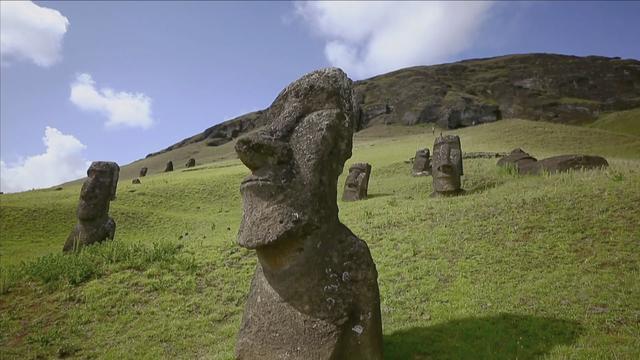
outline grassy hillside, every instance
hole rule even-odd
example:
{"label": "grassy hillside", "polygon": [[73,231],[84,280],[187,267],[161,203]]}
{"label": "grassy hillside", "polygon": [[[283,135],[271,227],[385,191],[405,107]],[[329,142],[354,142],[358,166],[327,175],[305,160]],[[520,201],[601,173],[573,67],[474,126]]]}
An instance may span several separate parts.
{"label": "grassy hillside", "polygon": [[[496,168],[494,159],[465,160],[464,197],[432,200],[431,178],[411,178],[409,164],[404,163],[418,147],[433,146],[431,127],[373,127],[357,133],[351,162],[369,161],[373,166],[369,200],[351,203],[339,202],[341,220],[368,243],[379,271],[386,359],[470,359],[593,358],[632,359],[640,358],[640,159],[640,138],[594,129],[512,119],[451,132],[461,135],[463,151],[507,151],[518,145],[538,157],[567,153],[604,154],[612,165],[609,169],[538,177],[518,177]],[[121,181],[111,212],[118,225],[115,242],[89,248],[78,256],[59,256],[63,242],[74,224],[79,185],[68,185],[62,191],[44,190],[0,196],[0,359],[51,357],[148,359],[167,358],[230,359],[256,260],[255,254],[234,244],[242,210],[238,187],[248,170],[237,160],[229,159],[183,171],[147,176],[141,186]]]}
{"label": "grassy hillside", "polygon": [[594,122],[589,125],[590,127],[595,128],[602,129],[629,135],[640,136],[640,108],[630,110],[615,112],[602,115]]}

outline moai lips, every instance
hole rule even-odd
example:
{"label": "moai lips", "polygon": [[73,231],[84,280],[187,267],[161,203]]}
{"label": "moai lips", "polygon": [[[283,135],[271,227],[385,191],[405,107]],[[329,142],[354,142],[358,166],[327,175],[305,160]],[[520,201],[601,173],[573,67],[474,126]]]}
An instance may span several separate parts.
{"label": "moai lips", "polygon": [[267,126],[261,131],[238,140],[235,148],[240,159],[251,171],[251,175],[243,180],[240,189],[243,199],[243,216],[238,236],[240,246],[256,250],[258,260],[236,345],[236,359],[382,359],[382,334],[377,273],[367,245],[339,221],[336,199],[338,177],[351,154],[353,130],[351,80],[339,69],[331,68],[316,71],[304,76],[284,89],[263,116],[268,116]]}
{"label": "moai lips", "polygon": [[114,162],[104,162],[101,161],[92,163],[87,172],[88,177],[85,181],[81,190],[77,211],[78,223],[68,237],[64,245],[63,250],[65,252],[75,251],[84,246],[114,238],[116,225],[114,220],[108,216],[110,201],[115,199],[117,185],[119,174],[119,166]]}

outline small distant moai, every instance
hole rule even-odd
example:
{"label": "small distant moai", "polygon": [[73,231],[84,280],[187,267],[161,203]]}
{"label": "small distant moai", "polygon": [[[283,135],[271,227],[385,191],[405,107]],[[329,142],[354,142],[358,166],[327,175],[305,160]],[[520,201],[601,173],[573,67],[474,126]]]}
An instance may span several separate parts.
{"label": "small distant moai", "polygon": [[195,166],[196,164],[196,162],[194,158],[190,158],[186,164],[185,165],[186,168],[190,168]]}
{"label": "small distant moai", "polygon": [[449,196],[458,195],[464,192],[461,188],[461,175],[463,175],[462,154],[460,140],[459,136],[449,135],[441,135],[435,139],[433,150],[432,168],[433,188],[434,190],[431,196]]}
{"label": "small distant moai", "polygon": [[78,222],[68,237],[63,248],[63,252],[72,252],[77,250],[84,246],[104,241],[113,239],[115,235],[116,225],[114,220],[108,216],[110,201],[114,200],[115,198],[119,174],[119,166],[114,162],[108,162],[98,161],[92,163],[87,172],[88,179],[84,183],[81,190],[79,203],[77,209]]}
{"label": "small distant moai", "polygon": [[431,167],[430,152],[428,148],[417,150],[414,159],[412,171],[412,176],[426,176],[431,175]]}
{"label": "small distant moai", "polygon": [[165,168],[164,172],[169,172],[173,171],[173,165],[172,161],[168,161]]}
{"label": "small distant moai", "polygon": [[342,200],[345,201],[353,201],[366,199],[368,195],[368,185],[372,167],[367,163],[354,163],[349,169],[349,173],[345,182]]}
{"label": "small distant moai", "polygon": [[243,201],[243,216],[238,235],[238,245],[257,251],[258,262],[247,300],[236,347],[236,359],[329,359],[380,360],[384,357],[379,294],[376,269],[367,245],[339,221],[336,198],[338,179],[345,162],[351,155],[355,119],[352,104],[352,82],[341,69],[329,68],[307,74],[284,89],[267,111],[268,125],[258,132],[238,140],[235,148],[240,160],[253,172],[239,185]]}
{"label": "small distant moai", "polygon": [[139,178],[135,178],[132,180],[132,184],[141,184],[141,182]]}
{"label": "small distant moai", "polygon": [[139,176],[140,177],[145,177],[147,173],[148,169],[147,167],[143,167],[140,169]]}

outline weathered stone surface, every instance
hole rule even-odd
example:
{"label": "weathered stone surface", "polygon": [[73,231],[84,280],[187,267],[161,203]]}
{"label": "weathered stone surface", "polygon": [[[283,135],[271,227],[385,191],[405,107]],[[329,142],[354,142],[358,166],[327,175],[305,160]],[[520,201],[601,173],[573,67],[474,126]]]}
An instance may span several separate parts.
{"label": "weathered stone surface", "polygon": [[236,359],[382,359],[382,333],[376,268],[365,242],[359,239],[339,221],[336,199],[338,177],[351,153],[354,122],[352,106],[351,81],[340,69],[331,68],[313,72],[304,76],[284,89],[266,112],[268,124],[263,130],[238,140],[235,148],[240,160],[253,172],[241,184],[244,211],[237,242],[242,246],[256,251],[259,261],[252,283],[236,346]]}
{"label": "weathered stone surface", "polygon": [[530,166],[530,164],[537,162],[537,159],[533,157],[521,149],[520,148],[516,148],[509,153],[509,155],[505,156],[498,160],[497,165],[503,167],[512,167],[519,171],[520,168],[524,166]]}
{"label": "weathered stone surface", "polygon": [[141,182],[139,178],[135,178],[132,180],[132,184],[141,184]]}
{"label": "weathered stone surface", "polygon": [[194,158],[190,158],[185,165],[186,169],[187,168],[195,167],[196,163],[195,159]]}
{"label": "weathered stone surface", "polygon": [[141,177],[145,177],[148,171],[148,168],[147,167],[143,167],[140,169],[139,176]]}
{"label": "weathered stone surface", "polygon": [[366,163],[356,163],[350,166],[348,177],[346,179],[342,197],[343,201],[353,201],[366,199],[368,195],[368,185],[372,168],[370,164]]}
{"label": "weathered stone surface", "polygon": [[532,162],[519,166],[518,171],[521,174],[540,174],[544,172],[552,174],[572,170],[584,170],[600,168],[609,166],[605,158],[599,156],[581,155],[561,155],[540,160],[536,162]]}
{"label": "weathered stone surface", "polygon": [[441,135],[435,139],[433,150],[432,168],[433,188],[434,190],[431,196],[447,196],[458,195],[462,193],[460,176],[463,175],[462,154],[460,140],[459,136],[451,135]]}
{"label": "weathered stone surface", "polygon": [[489,159],[492,158],[499,158],[504,157],[508,155],[508,153],[500,152],[464,152],[462,158],[465,159],[487,158]]}
{"label": "weathered stone surface", "polygon": [[78,250],[83,246],[115,238],[115,233],[116,225],[114,220],[108,216],[110,201],[114,200],[115,198],[119,173],[119,166],[114,162],[105,162],[99,161],[92,163],[87,172],[88,178],[84,183],[80,193],[80,198],[77,210],[78,222],[68,237],[63,248],[63,252],[70,252]]}
{"label": "weathered stone surface", "polygon": [[431,175],[431,165],[430,152],[428,148],[417,150],[413,161],[412,176],[424,176]]}
{"label": "weathered stone surface", "polygon": [[165,168],[164,172],[169,172],[173,171],[173,165],[172,161],[168,161]]}

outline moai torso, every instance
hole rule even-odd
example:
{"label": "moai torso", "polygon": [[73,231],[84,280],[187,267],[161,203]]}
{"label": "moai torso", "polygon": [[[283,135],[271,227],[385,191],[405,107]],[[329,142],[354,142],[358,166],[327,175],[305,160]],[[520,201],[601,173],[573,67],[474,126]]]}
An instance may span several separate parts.
{"label": "moai torso", "polygon": [[142,177],[146,176],[148,169],[147,167],[143,167],[140,169],[139,176]]}
{"label": "moai torso", "polygon": [[372,168],[370,164],[366,163],[356,163],[351,166],[346,180],[342,199],[345,201],[352,201],[366,199],[368,195],[368,185]]}
{"label": "moai torso", "polygon": [[253,279],[236,345],[236,359],[382,359],[382,332],[376,268],[366,243],[358,238],[339,221],[336,197],[338,176],[351,153],[353,129],[353,117],[351,101],[351,81],[339,69],[325,69],[308,74],[285,88],[264,115],[270,117],[269,125],[260,131],[237,141],[236,150],[240,159],[253,173],[242,181],[240,189],[243,199],[243,217],[238,236],[240,246],[255,250],[259,260]]}
{"label": "moai torso", "polygon": [[63,248],[63,252],[70,252],[78,250],[83,246],[114,238],[116,225],[114,220],[108,216],[110,201],[115,199],[117,185],[119,174],[119,166],[113,162],[93,162],[87,172],[88,178],[84,183],[80,194],[80,198],[77,210],[78,223],[68,237]]}
{"label": "moai torso", "polygon": [[186,168],[190,168],[195,166],[196,164],[196,163],[194,158],[190,158],[186,164],[185,165]]}
{"label": "moai torso", "polygon": [[164,172],[169,172],[173,171],[173,165],[172,161],[168,161],[165,168]]}
{"label": "moai torso", "polygon": [[414,160],[412,171],[412,176],[425,176],[431,174],[431,165],[430,154],[429,149],[428,148],[417,150],[415,155]]}
{"label": "moai torso", "polygon": [[431,196],[442,196],[457,195],[462,193],[460,176],[463,175],[462,154],[459,136],[450,135],[442,136],[436,138],[433,149],[432,169],[433,187],[434,190]]}

